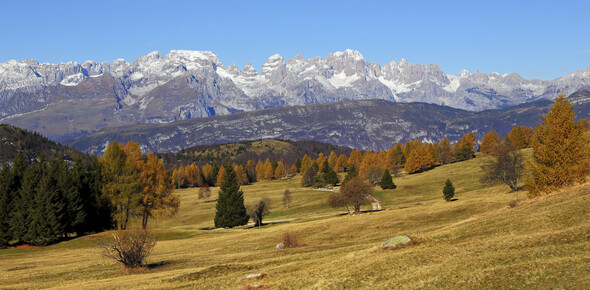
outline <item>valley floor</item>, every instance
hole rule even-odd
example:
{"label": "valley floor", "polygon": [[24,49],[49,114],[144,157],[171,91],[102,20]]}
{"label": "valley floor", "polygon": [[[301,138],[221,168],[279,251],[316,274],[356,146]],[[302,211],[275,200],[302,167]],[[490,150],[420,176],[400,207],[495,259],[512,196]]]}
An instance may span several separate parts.
{"label": "valley floor", "polygon": [[[499,288],[590,288],[590,183],[581,185],[532,200],[526,200],[524,192],[512,192],[504,185],[490,186],[480,184],[482,155],[473,160],[439,167],[427,172],[394,178],[397,189],[376,192],[375,197],[383,202],[384,211],[344,216],[344,210],[326,207],[327,192],[299,189],[299,177],[292,180],[265,181],[242,187],[247,205],[264,196],[272,200],[271,213],[264,219],[283,221],[251,229],[240,228],[216,230],[203,230],[212,226],[216,202],[202,202],[197,199],[198,188],[177,190],[181,196],[181,209],[175,217],[152,221],[152,232],[160,239],[149,259],[150,266],[146,269],[129,272],[122,271],[121,266],[103,256],[96,244],[110,238],[109,232],[86,236],[43,248],[10,249],[0,250],[0,288],[162,288],[179,287],[202,288],[241,288],[260,284],[269,288]],[[420,239],[418,244],[393,250],[384,250],[379,247],[385,240],[398,235],[409,235]],[[295,234],[306,244],[301,247],[276,251],[275,247],[285,230]],[[442,188],[447,177],[451,179],[456,188],[456,201],[445,202],[442,197]],[[288,187],[293,193],[292,206],[287,209],[281,204],[282,192]],[[263,273],[264,277],[253,280],[246,279],[247,274]]]}

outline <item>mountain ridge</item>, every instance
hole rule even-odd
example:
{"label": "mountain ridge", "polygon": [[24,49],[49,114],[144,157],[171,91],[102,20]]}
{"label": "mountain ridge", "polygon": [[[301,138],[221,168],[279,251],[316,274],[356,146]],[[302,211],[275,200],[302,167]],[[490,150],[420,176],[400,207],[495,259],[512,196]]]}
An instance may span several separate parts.
{"label": "mountain ridge", "polygon": [[[464,134],[472,130],[479,138],[493,129],[504,135],[515,125],[523,125],[534,127],[551,105],[553,101],[541,100],[507,108],[474,112],[426,103],[395,103],[383,100],[360,100],[334,103],[269,109],[203,118],[183,120],[173,123],[132,125],[103,129],[97,133],[69,142],[74,148],[87,152],[100,153],[110,140],[139,142],[143,151],[172,152],[199,145],[226,143],[260,139],[279,139],[296,141],[309,140],[365,150],[379,150],[388,148],[396,143],[416,139],[426,142],[438,141],[447,136],[452,142],[457,140]],[[590,118],[590,90],[576,92],[570,97],[578,118]]]}
{"label": "mountain ridge", "polygon": [[[39,132],[57,141],[84,136],[105,127],[147,123],[166,123],[186,119],[230,114],[240,111],[253,111],[267,108],[328,103],[364,99],[381,99],[397,102],[426,102],[474,111],[506,107],[537,100],[552,98],[561,90],[571,92],[590,86],[590,67],[550,81],[524,79],[516,73],[503,75],[463,71],[457,75],[446,74],[437,64],[423,65],[419,63],[412,64],[403,59],[398,62],[393,61],[384,65],[366,60],[360,52],[351,50],[333,53],[325,57],[304,58],[299,55],[286,61],[282,55],[273,55],[263,64],[259,73],[248,62],[241,71],[235,64],[226,67],[213,52],[172,50],[165,57],[158,52],[152,52],[129,63],[121,59],[108,63],[87,61],[82,64],[71,62],[54,64],[40,63],[34,60],[8,61],[0,64],[0,121]],[[94,116],[89,120],[82,120],[87,116]]]}

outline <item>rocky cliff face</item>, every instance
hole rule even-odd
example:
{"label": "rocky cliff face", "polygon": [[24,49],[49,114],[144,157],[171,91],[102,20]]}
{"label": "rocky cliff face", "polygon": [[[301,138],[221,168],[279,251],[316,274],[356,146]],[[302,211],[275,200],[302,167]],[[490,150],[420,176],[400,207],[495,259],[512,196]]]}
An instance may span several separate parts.
{"label": "rocky cliff face", "polygon": [[537,100],[553,98],[558,91],[571,92],[590,86],[590,68],[551,81],[527,80],[516,74],[506,75],[463,72],[457,75],[446,74],[437,64],[411,64],[405,60],[384,64],[370,63],[357,51],[348,50],[306,60],[299,55],[286,61],[280,54],[269,57],[259,72],[248,62],[241,71],[235,64],[225,67],[213,52],[191,51],[171,51],[165,58],[159,52],[153,52],[130,63],[120,59],[110,63],[98,63],[90,61],[80,64],[73,62],[54,64],[41,64],[34,60],[10,61],[0,64],[0,121],[40,132],[57,141],[85,135],[105,127],[129,124],[161,123],[277,107],[331,103],[350,100],[379,99],[395,102],[425,102],[473,111],[506,107]]}

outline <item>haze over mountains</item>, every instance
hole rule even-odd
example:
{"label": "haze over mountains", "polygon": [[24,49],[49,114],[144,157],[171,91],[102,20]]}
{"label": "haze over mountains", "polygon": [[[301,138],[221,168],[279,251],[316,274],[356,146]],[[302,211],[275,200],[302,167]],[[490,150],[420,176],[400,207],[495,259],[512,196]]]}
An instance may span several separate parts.
{"label": "haze over mountains", "polygon": [[501,108],[538,100],[554,98],[559,90],[568,93],[590,87],[590,67],[550,81],[525,79],[514,73],[506,75],[463,72],[456,75],[448,75],[436,64],[411,64],[404,60],[383,65],[368,62],[358,51],[347,50],[320,57],[305,59],[299,55],[286,61],[281,55],[270,56],[259,72],[248,63],[241,70],[235,65],[224,66],[214,53],[198,51],[171,51],[165,58],[159,52],[153,52],[130,63],[120,59],[109,64],[89,61],[82,64],[74,62],[54,64],[41,64],[33,60],[8,61],[0,64],[0,122],[8,123],[39,132],[55,140],[66,140],[86,135],[103,128],[130,124],[165,123],[194,118],[212,116],[277,107],[300,106],[353,100],[380,99],[395,102],[425,102],[473,111]]}

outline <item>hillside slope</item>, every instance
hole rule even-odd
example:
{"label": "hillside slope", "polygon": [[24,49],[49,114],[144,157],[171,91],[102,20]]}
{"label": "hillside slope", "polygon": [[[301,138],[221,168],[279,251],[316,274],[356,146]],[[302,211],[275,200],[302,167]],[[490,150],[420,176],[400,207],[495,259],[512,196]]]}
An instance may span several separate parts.
{"label": "hillside slope", "polygon": [[42,153],[48,159],[58,155],[64,156],[65,158],[73,160],[75,157],[82,156],[83,154],[73,149],[50,140],[36,133],[13,126],[5,124],[0,124],[0,164],[4,162],[11,162],[19,151],[29,160],[37,159]]}
{"label": "hillside slope", "polygon": [[[151,267],[139,272],[122,273],[118,265],[102,257],[96,242],[110,238],[109,233],[90,236],[43,248],[1,250],[0,282],[3,286],[23,288],[56,287],[78,288],[91,285],[103,288],[154,287],[242,288],[251,285],[290,289],[313,288],[560,288],[582,289],[590,287],[590,184],[584,184],[532,200],[524,200],[525,192],[509,192],[507,185],[489,186],[478,183],[481,172],[479,167],[486,158],[480,155],[474,160],[441,166],[423,173],[395,178],[398,189],[376,192],[375,196],[384,202],[385,210],[357,215],[340,215],[344,209],[331,209],[325,205],[326,192],[300,189],[297,180],[266,181],[242,187],[247,205],[266,195],[272,200],[271,213],[265,220],[283,220],[256,229],[200,230],[212,225],[216,203],[198,201],[196,188],[179,190],[182,199],[180,212],[172,218],[158,220],[151,228],[161,239],[149,260]],[[398,235],[409,235],[421,238],[418,244],[394,250],[383,250],[378,247],[387,239]],[[302,247],[278,251],[274,249],[284,231],[292,231],[306,244]],[[442,187],[446,178],[450,178],[456,186],[456,201],[446,203],[442,198]],[[293,191],[292,207],[286,209],[279,203],[285,187]],[[262,279],[248,280],[246,274],[266,273]]]}

